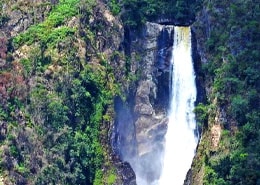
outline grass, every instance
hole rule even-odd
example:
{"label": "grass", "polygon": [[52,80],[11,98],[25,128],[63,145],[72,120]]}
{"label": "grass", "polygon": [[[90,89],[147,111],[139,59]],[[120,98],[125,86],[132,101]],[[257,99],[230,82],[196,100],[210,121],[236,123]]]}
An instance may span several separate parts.
{"label": "grass", "polygon": [[13,39],[14,46],[17,47],[21,46],[23,44],[31,45],[35,42],[40,42],[43,44],[53,47],[60,41],[64,39],[66,37],[70,35],[73,35],[75,31],[73,28],[66,26],[63,25],[68,19],[72,17],[78,13],[77,6],[77,2],[78,4],[79,0],[61,0],[58,5],[54,7],[45,21],[37,25],[34,25],[27,29],[24,33],[20,34]]}

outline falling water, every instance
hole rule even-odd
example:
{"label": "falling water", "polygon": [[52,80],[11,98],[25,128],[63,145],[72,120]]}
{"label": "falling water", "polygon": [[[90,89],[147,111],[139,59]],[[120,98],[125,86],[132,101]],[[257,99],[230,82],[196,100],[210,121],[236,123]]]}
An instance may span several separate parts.
{"label": "falling water", "polygon": [[169,118],[168,129],[165,138],[165,145],[164,164],[159,182],[160,185],[183,185],[187,172],[191,166],[198,140],[194,133],[195,133],[196,127],[195,116],[193,112],[194,107],[194,103],[196,99],[196,92],[195,77],[192,60],[191,51],[191,34],[190,27],[174,27],[174,43],[171,62],[172,63],[171,86],[171,103],[169,113]]}

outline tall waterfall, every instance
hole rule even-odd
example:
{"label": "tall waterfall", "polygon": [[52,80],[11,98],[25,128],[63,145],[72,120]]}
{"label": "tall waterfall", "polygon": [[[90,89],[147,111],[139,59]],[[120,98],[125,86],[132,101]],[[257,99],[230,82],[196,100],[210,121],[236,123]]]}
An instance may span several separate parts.
{"label": "tall waterfall", "polygon": [[171,61],[172,66],[171,83],[171,101],[169,113],[169,118],[168,129],[165,138],[165,146],[164,163],[161,176],[159,180],[159,185],[183,185],[187,173],[191,165],[195,152],[198,140],[197,136],[195,135],[196,125],[195,116],[193,112],[194,107],[194,103],[196,99],[196,92],[195,77],[192,60],[191,49],[191,34],[190,27],[174,27],[174,43]]}

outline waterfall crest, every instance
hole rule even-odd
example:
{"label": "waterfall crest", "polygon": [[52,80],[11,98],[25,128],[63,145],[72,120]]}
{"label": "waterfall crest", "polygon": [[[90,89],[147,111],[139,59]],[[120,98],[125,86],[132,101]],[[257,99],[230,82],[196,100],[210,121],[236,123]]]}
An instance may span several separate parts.
{"label": "waterfall crest", "polygon": [[196,99],[196,94],[195,73],[193,68],[191,42],[191,32],[190,27],[174,27],[174,42],[171,61],[172,69],[170,88],[171,92],[171,100],[169,112],[169,118],[168,129],[165,138],[165,144],[164,163],[161,176],[159,180],[159,185],[182,185],[185,179],[187,173],[191,165],[195,152],[198,141],[198,139],[195,134],[196,127],[195,114],[193,113],[194,107],[194,103]]}

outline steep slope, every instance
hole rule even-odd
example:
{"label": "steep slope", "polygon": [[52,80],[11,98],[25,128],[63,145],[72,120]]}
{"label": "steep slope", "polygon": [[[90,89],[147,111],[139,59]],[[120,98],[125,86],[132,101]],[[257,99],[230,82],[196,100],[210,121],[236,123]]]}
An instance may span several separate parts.
{"label": "steep slope", "polygon": [[259,115],[260,105],[259,101],[260,95],[260,77],[259,73],[260,65],[260,22],[260,10],[259,3],[249,0],[243,1],[204,1],[203,8],[198,15],[197,20],[193,26],[198,42],[198,49],[203,63],[203,70],[205,77],[208,103],[204,105],[200,104],[196,109],[198,120],[201,122],[203,133],[196,157],[192,169],[192,180],[191,184],[217,184],[215,185],[240,184],[254,185],[260,183],[260,157],[259,159],[260,145]]}
{"label": "steep slope", "polygon": [[78,0],[42,1],[1,1],[0,28],[0,69],[0,103],[0,138],[1,142],[0,153],[1,157],[0,164],[0,177],[4,184],[89,184],[130,184],[135,177],[129,165],[122,162],[112,154],[110,143],[110,137],[114,114],[113,107],[114,96],[121,96],[121,92],[124,87],[120,88],[119,83],[127,84],[128,78],[124,76],[126,70],[124,56],[120,51],[120,45],[123,38],[123,32],[121,22],[108,11],[102,2],[89,0]]}

